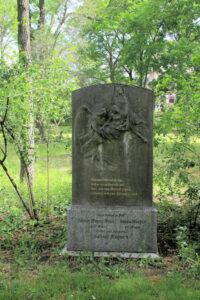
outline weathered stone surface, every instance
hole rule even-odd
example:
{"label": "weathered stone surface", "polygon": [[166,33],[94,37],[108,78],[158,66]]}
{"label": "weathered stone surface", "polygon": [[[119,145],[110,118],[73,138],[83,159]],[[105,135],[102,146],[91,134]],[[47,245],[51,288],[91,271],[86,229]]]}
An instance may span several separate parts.
{"label": "weathered stone surface", "polygon": [[105,85],[91,86],[73,92],[73,99],[72,103],[73,117],[73,204],[78,205],[107,206],[113,205],[132,206],[152,206],[152,139],[153,117],[153,95],[151,91],[146,89],[136,87],[117,84],[109,84]]}
{"label": "weathered stone surface", "polygon": [[157,212],[155,208],[140,208],[132,207],[128,209],[124,207],[110,207],[102,208],[71,206],[68,210],[68,229],[67,250],[81,251],[80,250],[108,252],[114,251],[117,252],[136,252],[157,253],[157,241],[156,237],[157,225]]}
{"label": "weathered stone surface", "polygon": [[87,87],[73,92],[72,107],[73,122],[72,131],[73,148],[72,163],[73,185],[72,192],[72,205],[68,210],[68,232],[67,249],[69,254],[73,255],[74,251],[91,251],[105,253],[129,253],[133,256],[142,252],[143,257],[149,253],[157,253],[157,225],[156,216],[157,212],[152,203],[152,159],[153,103],[153,93],[149,90],[132,86],[117,84],[109,84]]}

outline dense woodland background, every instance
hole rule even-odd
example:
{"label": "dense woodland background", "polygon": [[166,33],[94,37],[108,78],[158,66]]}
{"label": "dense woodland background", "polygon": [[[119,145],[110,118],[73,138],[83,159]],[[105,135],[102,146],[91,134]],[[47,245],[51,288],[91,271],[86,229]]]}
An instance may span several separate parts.
{"label": "dense woodland background", "polygon": [[[152,89],[155,95],[155,100],[162,109],[155,111],[154,122],[154,200],[158,208],[158,242],[161,261],[153,263],[149,260],[136,263],[134,268],[131,261],[97,261],[93,258],[76,261],[68,259],[69,268],[95,270],[115,281],[122,272],[132,272],[137,267],[152,266],[157,269],[174,270],[178,272],[188,271],[193,278],[200,275],[200,98],[200,4],[198,0],[86,0],[80,1],[70,0],[0,0],[0,241],[2,255],[0,267],[0,275],[7,276],[1,282],[3,289],[0,299],[16,299],[25,289],[19,280],[15,287],[16,297],[9,293],[7,280],[13,284],[11,270],[16,267],[25,267],[28,263],[34,269],[43,262],[55,260],[66,241],[66,210],[71,201],[71,91],[89,85],[114,82],[136,85]],[[152,299],[162,299],[162,284],[156,297],[150,286],[147,295]],[[73,299],[93,299],[83,290]],[[179,299],[199,299],[187,290]],[[174,105],[167,105],[166,95],[176,94]],[[112,291],[101,299],[117,299],[120,292],[113,297]],[[21,299],[43,299],[33,295],[28,298],[26,292]],[[72,290],[68,290],[65,298],[56,297],[51,299],[69,299]],[[87,277],[84,272],[83,277],[75,280],[84,284]],[[181,283],[175,280],[176,285],[181,293],[182,289]],[[64,271],[62,264],[58,278],[58,283]],[[122,280],[121,286],[125,286],[126,293],[130,289]],[[118,299],[133,299],[128,295]],[[44,293],[44,299],[50,298]]]}

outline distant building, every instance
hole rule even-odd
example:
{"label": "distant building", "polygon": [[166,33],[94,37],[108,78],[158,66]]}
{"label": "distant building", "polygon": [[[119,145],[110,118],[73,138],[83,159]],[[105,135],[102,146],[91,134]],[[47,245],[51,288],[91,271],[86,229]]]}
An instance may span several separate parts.
{"label": "distant building", "polygon": [[177,95],[173,94],[166,94],[165,98],[167,105],[168,103],[170,107],[171,106],[175,104],[175,96]]}
{"label": "distant building", "polygon": [[[174,105],[175,103],[176,94],[174,93],[170,93],[172,94],[165,94],[162,100],[163,101],[157,102],[156,101],[155,107],[155,111],[158,112],[164,112],[166,108]],[[151,72],[148,76],[147,82],[151,82],[153,80],[157,80],[158,76],[159,76],[158,73],[154,72]]]}

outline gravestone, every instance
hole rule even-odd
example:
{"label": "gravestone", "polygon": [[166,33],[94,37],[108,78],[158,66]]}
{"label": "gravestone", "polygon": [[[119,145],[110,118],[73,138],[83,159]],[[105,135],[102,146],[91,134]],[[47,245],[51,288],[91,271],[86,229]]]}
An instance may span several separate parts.
{"label": "gravestone", "polygon": [[73,121],[72,128],[72,183],[72,204],[68,210],[68,229],[67,250],[69,255],[75,255],[81,251],[91,251],[98,255],[116,255],[138,257],[148,255],[155,256],[157,252],[157,211],[152,202],[152,178],[153,148],[152,144],[153,128],[153,94],[150,90],[133,86],[117,84],[107,84],[87,87],[74,91],[72,97],[72,117]]}

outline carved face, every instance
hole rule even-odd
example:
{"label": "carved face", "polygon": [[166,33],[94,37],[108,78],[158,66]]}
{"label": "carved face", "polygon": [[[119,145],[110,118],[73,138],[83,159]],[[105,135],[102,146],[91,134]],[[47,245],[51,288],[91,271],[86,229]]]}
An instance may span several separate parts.
{"label": "carved face", "polygon": [[94,118],[97,125],[100,126],[98,125],[103,125],[105,122],[107,118],[107,112],[105,108],[103,108],[99,111],[98,112]]}
{"label": "carved face", "polygon": [[110,115],[113,120],[119,120],[121,117],[120,110],[118,106],[114,105],[111,107]]}

